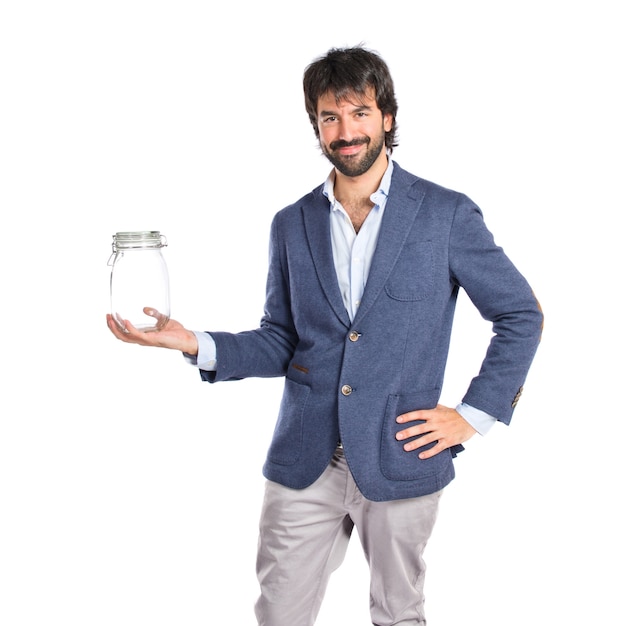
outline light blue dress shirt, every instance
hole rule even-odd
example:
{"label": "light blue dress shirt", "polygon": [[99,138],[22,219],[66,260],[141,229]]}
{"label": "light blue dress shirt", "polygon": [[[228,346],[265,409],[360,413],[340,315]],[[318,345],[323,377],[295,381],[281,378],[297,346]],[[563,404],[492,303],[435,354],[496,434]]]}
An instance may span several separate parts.
{"label": "light blue dress shirt", "polygon": [[[335,174],[333,169],[325,182],[323,192],[330,202],[330,221],[332,249],[337,277],[344,304],[351,320],[355,317],[367,280],[388,196],[393,168],[393,161],[388,158],[388,166],[382,179],[378,190],[369,197],[374,205],[357,234],[347,213],[334,196],[334,188]],[[214,372],[217,368],[217,359],[215,343],[209,333],[194,331],[198,341],[198,358],[186,355],[187,361],[198,368]],[[482,435],[486,434],[497,419],[465,403],[461,403],[455,408],[475,430]]]}

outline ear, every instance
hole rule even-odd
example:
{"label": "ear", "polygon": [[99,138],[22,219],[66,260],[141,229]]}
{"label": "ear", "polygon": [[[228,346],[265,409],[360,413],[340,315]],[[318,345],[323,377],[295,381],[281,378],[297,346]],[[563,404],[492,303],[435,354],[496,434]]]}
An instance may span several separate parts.
{"label": "ear", "polygon": [[383,117],[383,125],[385,132],[389,132],[392,128],[393,122],[393,116],[390,114],[385,114]]}

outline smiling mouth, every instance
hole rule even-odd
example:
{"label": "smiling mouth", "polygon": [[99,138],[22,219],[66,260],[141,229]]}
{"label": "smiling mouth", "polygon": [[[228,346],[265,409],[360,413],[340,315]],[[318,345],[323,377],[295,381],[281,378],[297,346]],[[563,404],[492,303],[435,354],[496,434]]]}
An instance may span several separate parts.
{"label": "smiling mouth", "polygon": [[351,156],[356,154],[361,151],[362,144],[358,144],[360,145],[349,146],[341,148],[340,147],[337,151],[338,153],[344,156]]}
{"label": "smiling mouth", "polygon": [[362,137],[364,138],[353,139],[352,141],[338,140],[330,143],[329,147],[333,151],[338,152],[345,155],[349,155],[357,153],[360,149],[362,145],[366,145],[370,142],[368,138]]}

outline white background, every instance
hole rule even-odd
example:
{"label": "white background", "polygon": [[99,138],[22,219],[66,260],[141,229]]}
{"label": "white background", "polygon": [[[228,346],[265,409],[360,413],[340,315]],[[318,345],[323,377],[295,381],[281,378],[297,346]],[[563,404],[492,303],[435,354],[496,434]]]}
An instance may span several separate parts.
{"label": "white background", "polygon": [[[407,1],[310,3],[260,2],[19,0],[0,8],[0,204],[2,211],[2,383],[0,425],[0,623],[4,626],[188,626],[254,623],[256,530],[263,487],[261,469],[282,388],[281,380],[253,380],[209,386],[176,354],[116,342],[106,327],[111,235],[117,231],[155,229],[166,234],[174,317],[194,329],[242,330],[256,326],[262,312],[269,224],[274,213],[323,181],[330,167],[319,153],[303,104],[301,81],[304,66],[331,47],[363,42],[387,59],[396,83],[400,146],[393,155],[405,169],[467,194],[482,207],[489,227],[535,289],[546,314],[545,334],[512,425],[472,440],[457,461],[457,478],[445,494],[436,531],[428,548],[427,607],[430,625],[480,624],[484,626],[623,624],[624,454],[622,260],[624,153],[624,23],[616,2]],[[355,535],[344,566],[333,576],[318,626],[369,624],[366,566]],[[443,402],[456,404],[480,364],[490,330],[461,299]]]}

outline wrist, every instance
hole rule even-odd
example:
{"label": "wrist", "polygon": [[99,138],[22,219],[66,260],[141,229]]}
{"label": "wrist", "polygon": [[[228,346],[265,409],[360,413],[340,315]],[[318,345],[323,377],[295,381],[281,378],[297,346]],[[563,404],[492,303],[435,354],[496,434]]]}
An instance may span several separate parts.
{"label": "wrist", "polygon": [[198,342],[195,333],[191,331],[187,331],[187,337],[182,352],[190,356],[194,356],[194,357],[198,355]]}

